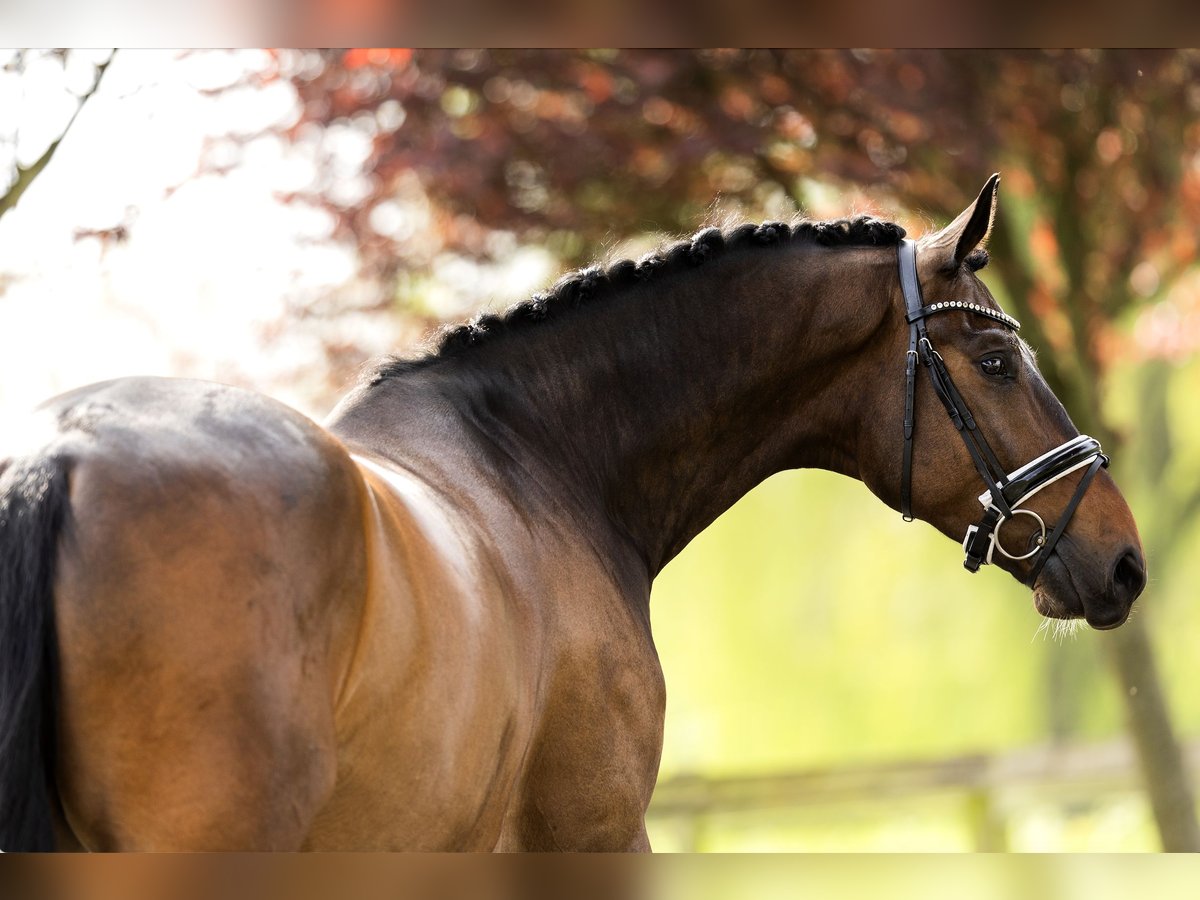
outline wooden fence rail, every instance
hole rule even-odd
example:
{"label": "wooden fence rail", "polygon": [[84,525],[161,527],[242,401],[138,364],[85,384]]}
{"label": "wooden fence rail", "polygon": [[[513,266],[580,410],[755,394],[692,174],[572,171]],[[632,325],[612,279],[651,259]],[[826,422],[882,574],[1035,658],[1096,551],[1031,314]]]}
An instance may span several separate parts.
{"label": "wooden fence rail", "polygon": [[[711,778],[682,774],[659,783],[648,813],[651,820],[674,820],[695,825],[714,815],[756,810],[772,810],[869,802],[886,804],[889,800],[945,794],[962,794],[967,800],[966,811],[974,848],[983,851],[1007,849],[1004,797],[1017,791],[1043,800],[1065,803],[1116,792],[1141,789],[1141,777],[1132,743],[1125,739],[1093,744],[1050,745],[995,754],[978,754],[946,759],[859,765],[756,776]],[[1194,772],[1200,769],[1200,739],[1182,745],[1186,766]],[[691,827],[690,849],[697,849],[699,827]]]}

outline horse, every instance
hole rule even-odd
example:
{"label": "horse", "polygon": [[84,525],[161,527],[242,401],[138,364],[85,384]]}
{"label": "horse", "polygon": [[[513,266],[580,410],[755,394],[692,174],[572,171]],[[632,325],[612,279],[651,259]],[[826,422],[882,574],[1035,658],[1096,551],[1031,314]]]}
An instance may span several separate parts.
{"label": "horse", "polygon": [[423,355],[388,358],[369,370],[320,425],[267,396],[214,383],[132,377],[84,387],[46,402],[13,435],[0,464],[0,850],[649,850],[644,816],[657,778],[666,690],[650,627],[651,582],[668,561],[748,490],[779,470],[818,466],[862,481],[882,502],[963,542],[969,569],[992,563],[1027,585],[1042,616],[1084,619],[1097,630],[1120,626],[1145,583],[1145,561],[1134,519],[1095,440],[1080,434],[1037,370],[1032,353],[980,279],[996,205],[997,175],[947,227],[911,241],[900,226],[868,216],[709,228],[642,258],[582,269],[511,309],[447,329]]}

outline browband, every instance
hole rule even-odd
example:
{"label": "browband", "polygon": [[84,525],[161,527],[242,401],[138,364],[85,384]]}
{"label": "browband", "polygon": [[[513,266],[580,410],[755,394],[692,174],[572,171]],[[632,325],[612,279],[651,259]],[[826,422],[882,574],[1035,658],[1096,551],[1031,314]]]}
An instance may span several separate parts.
{"label": "browband", "polygon": [[993,319],[1016,331],[1020,330],[1020,322],[1002,311],[981,305],[964,301],[946,301],[924,306],[915,311],[908,312],[905,317],[910,324],[920,318],[924,318],[937,312],[959,310],[980,314]]}

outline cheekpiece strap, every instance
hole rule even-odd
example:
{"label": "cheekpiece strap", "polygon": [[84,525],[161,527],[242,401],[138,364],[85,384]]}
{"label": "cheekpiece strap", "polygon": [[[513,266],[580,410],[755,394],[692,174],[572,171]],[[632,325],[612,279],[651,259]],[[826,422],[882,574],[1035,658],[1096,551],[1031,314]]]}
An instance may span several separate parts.
{"label": "cheekpiece strap", "polygon": [[921,291],[917,272],[916,259],[916,243],[910,239],[902,239],[898,251],[901,286],[906,305],[906,317],[911,324],[922,317],[921,312],[923,308]]}
{"label": "cheekpiece strap", "polygon": [[914,416],[915,386],[919,340],[926,333],[922,317],[907,318],[922,309],[922,299],[916,265],[915,243],[911,240],[903,239],[898,249],[901,288],[906,304],[906,316],[910,326],[910,341],[906,356],[904,434],[901,487],[901,512],[905,521],[912,521],[911,504],[911,483],[913,444],[915,420]]}

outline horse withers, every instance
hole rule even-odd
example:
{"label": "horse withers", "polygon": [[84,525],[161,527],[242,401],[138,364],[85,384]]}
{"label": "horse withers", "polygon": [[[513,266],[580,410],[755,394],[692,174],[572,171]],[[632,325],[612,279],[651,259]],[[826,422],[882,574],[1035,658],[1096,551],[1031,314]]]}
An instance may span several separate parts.
{"label": "horse withers", "polygon": [[216,384],[136,377],[89,386],[45,403],[0,466],[0,849],[647,849],[644,814],[655,783],[662,741],[665,689],[649,626],[652,579],[698,533],[765,477],[787,468],[820,467],[861,479],[883,501],[963,542],[971,568],[991,561],[1031,587],[1040,613],[1108,628],[1123,622],[1146,577],[1137,530],[1096,442],[1078,434],[978,275],[997,190],[995,177],[948,227],[912,244],[898,226],[869,218],[705,230],[644,259],[582,270],[511,310],[450,329],[426,356],[384,361],[338,405],[323,427],[264,396]]}

